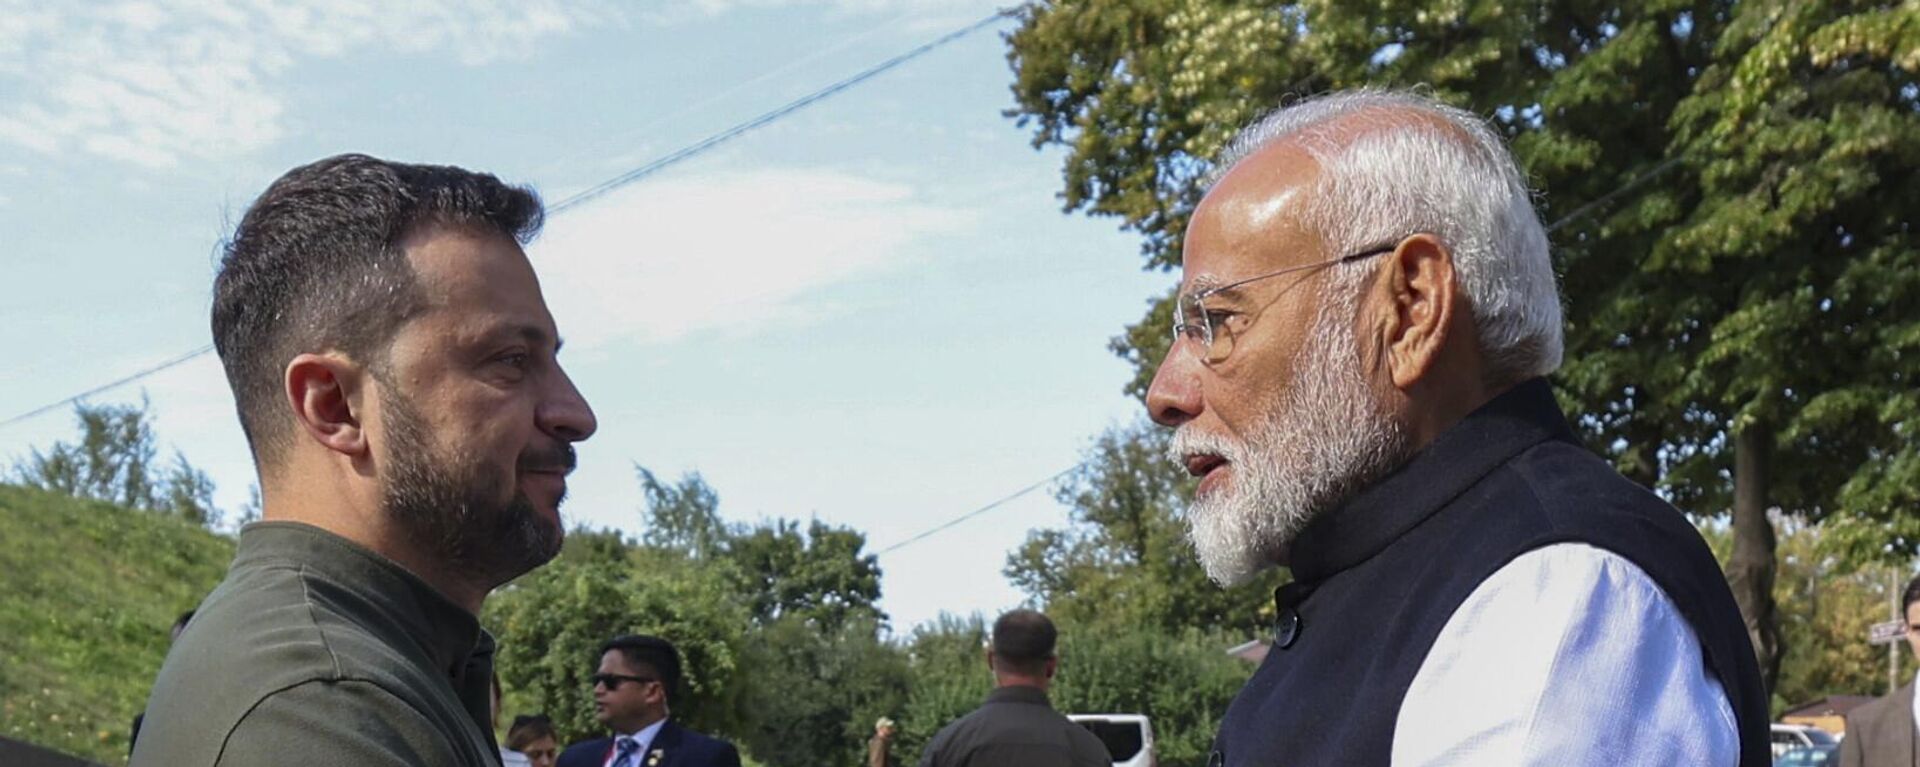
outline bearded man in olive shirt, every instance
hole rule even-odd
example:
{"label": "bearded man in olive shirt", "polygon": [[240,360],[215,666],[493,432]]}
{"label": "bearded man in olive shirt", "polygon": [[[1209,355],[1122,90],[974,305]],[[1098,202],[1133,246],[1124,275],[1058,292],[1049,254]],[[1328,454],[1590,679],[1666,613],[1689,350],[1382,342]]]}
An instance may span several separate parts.
{"label": "bearded man in olive shirt", "polygon": [[491,589],[552,559],[564,535],[558,514],[576,443],[596,429],[591,410],[556,361],[559,338],[522,245],[538,231],[543,209],[533,193],[460,168],[395,163],[345,154],[291,170],[255,200],[228,243],[214,289],[213,334],[259,471],[263,520],[243,530],[233,566],[170,652],[152,693],[133,765],[493,765],[499,760],[488,718],[493,642],[475,618]]}

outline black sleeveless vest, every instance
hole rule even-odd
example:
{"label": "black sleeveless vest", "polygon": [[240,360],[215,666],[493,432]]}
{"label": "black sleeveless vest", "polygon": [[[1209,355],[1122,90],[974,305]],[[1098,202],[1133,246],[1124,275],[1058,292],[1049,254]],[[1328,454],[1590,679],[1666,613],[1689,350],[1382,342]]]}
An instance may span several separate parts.
{"label": "black sleeveless vest", "polygon": [[1526,551],[1557,543],[1581,542],[1615,553],[1637,565],[1671,598],[1700,640],[1708,666],[1724,688],[1738,723],[1742,767],[1769,766],[1768,713],[1754,653],[1724,576],[1704,542],[1679,512],[1577,444],[1545,381],[1536,378],[1501,395],[1441,435],[1396,472],[1308,524],[1291,547],[1294,582],[1277,591],[1275,639],[1268,656],[1228,709],[1209,763],[1234,767],[1293,765],[1388,765],[1400,703],[1441,629],[1481,581]]}

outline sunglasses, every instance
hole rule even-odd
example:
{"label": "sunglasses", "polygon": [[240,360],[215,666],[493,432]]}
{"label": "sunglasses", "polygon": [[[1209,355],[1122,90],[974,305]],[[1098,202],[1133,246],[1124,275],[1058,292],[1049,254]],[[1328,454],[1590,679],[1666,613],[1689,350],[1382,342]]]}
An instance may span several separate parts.
{"label": "sunglasses", "polygon": [[607,673],[597,673],[588,677],[589,685],[595,687],[604,686],[610,691],[617,691],[622,684],[627,682],[640,683],[659,682],[657,678]]}

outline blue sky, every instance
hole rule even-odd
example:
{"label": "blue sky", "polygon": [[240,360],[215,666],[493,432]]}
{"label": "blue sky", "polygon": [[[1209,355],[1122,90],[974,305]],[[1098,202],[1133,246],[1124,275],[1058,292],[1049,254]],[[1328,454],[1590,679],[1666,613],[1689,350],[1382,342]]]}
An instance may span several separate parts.
{"label": "blue sky", "polygon": [[[600,417],[600,434],[583,446],[566,513],[572,520],[638,532],[641,503],[633,463],[668,477],[699,470],[718,492],[727,519],[816,518],[861,529],[879,550],[1074,464],[1097,432],[1136,417],[1137,405],[1119,392],[1128,370],[1104,345],[1175,277],[1140,272],[1137,242],[1107,221],[1059,211],[1059,153],[1034,151],[1011,119],[1002,22],[670,170],[553,217],[530,253],[569,347],[563,359]],[[479,168],[536,187],[551,203],[989,14],[995,6],[978,2],[718,0],[645,4],[334,0],[54,4],[0,0],[0,232],[5,232],[0,419],[207,344],[207,301],[220,239],[263,187],[288,167],[342,151]],[[1063,525],[1067,511],[1041,491],[883,558],[885,606],[900,631],[945,611],[994,613],[1019,601],[999,570],[1029,529]],[[217,362],[209,355],[95,399],[109,403],[151,397],[160,439],[212,473],[225,508],[244,501],[252,471]],[[0,459],[72,434],[65,410],[0,430]]]}

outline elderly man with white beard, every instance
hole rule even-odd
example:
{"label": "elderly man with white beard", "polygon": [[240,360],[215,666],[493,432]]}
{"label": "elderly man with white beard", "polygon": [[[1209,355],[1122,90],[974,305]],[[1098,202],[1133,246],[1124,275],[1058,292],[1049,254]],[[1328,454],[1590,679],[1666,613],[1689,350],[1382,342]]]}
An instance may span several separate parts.
{"label": "elderly man with white beard", "polygon": [[1497,134],[1475,116],[1410,93],[1362,91],[1328,95],[1279,110],[1245,130],[1227,149],[1186,233],[1174,342],[1147,395],[1151,416],[1176,430],[1170,456],[1200,478],[1189,517],[1192,539],[1211,578],[1231,585],[1267,567],[1288,566],[1294,580],[1276,593],[1276,625],[1269,655],[1225,713],[1210,765],[1767,765],[1768,712],[1753,650],[1723,576],[1706,545],[1678,511],[1580,447],[1545,380],[1562,358],[1561,316],[1547,239],[1520,173]]}

